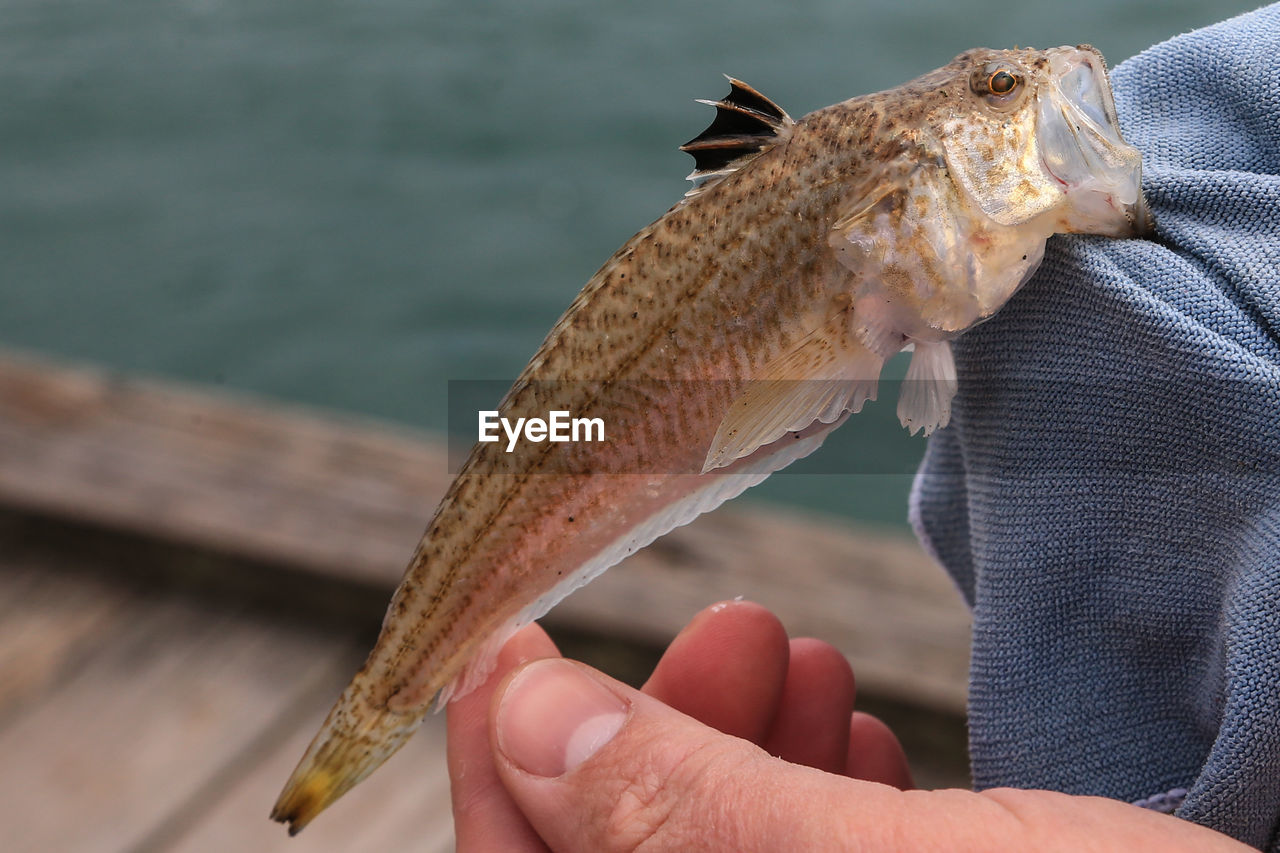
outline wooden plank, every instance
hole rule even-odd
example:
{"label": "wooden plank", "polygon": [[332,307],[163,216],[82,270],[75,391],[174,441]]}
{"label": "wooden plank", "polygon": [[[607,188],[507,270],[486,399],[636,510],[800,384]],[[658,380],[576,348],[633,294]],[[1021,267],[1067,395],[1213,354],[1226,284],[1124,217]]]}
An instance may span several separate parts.
{"label": "wooden plank", "polygon": [[351,671],[349,646],[320,643],[314,637],[261,624],[252,620],[209,613],[181,601],[140,599],[118,631],[101,639],[91,665],[26,707],[0,731],[0,755],[4,755],[4,771],[0,776],[0,826],[4,826],[6,851],[92,851],[128,849],[142,841],[202,789],[219,767],[239,756],[259,733],[303,702],[315,703],[315,685],[338,679],[332,650],[342,651],[344,676]]}
{"label": "wooden plank", "polygon": [[103,635],[121,625],[133,597],[127,591],[101,579],[68,577],[46,562],[16,566],[7,558],[0,558],[0,727],[18,713],[24,705],[35,700],[92,655]]}
{"label": "wooden plank", "polygon": [[322,417],[194,393],[164,384],[123,379],[98,370],[55,368],[43,362],[7,357],[0,360],[0,501],[263,559],[274,559],[377,584],[396,578],[448,481],[445,458],[435,445],[395,429],[335,416]]}
{"label": "wooden plank", "polygon": [[[144,594],[101,577],[74,571],[38,551],[0,560],[0,749],[7,750],[0,790],[0,826],[23,826],[16,840],[5,834],[5,850],[92,850],[102,841],[116,839],[138,853],[149,850],[347,851],[373,844],[373,849],[444,851],[453,849],[442,717],[433,717],[399,756],[325,816],[324,829],[293,840],[266,816],[275,795],[366,650],[345,637],[321,639],[299,628],[266,626]],[[181,715],[218,716],[228,712],[185,694],[197,680],[221,702],[257,703],[262,710],[217,722],[177,723]],[[117,815],[119,823],[85,833],[66,825],[101,820],[102,811]],[[263,675],[285,665],[301,676],[263,684]],[[135,717],[129,693],[140,693],[145,706]],[[141,763],[128,753],[130,745],[154,755]],[[267,666],[257,657],[263,643],[273,646]],[[27,811],[47,795],[56,807]],[[239,724],[244,727],[229,738],[219,733]],[[256,660],[241,674],[246,651]],[[153,734],[151,722],[166,722]]]}
{"label": "wooden plank", "polygon": [[[207,394],[9,355],[0,357],[0,502],[117,527],[383,588],[389,594],[448,479],[444,452],[436,441],[404,429]],[[744,595],[774,608],[792,633],[816,635],[833,643],[852,658],[864,689],[957,713],[964,713],[969,617],[951,583],[913,541],[773,510],[738,506],[725,508],[669,535],[560,604],[547,621],[652,642],[664,642],[699,608],[724,597]]]}

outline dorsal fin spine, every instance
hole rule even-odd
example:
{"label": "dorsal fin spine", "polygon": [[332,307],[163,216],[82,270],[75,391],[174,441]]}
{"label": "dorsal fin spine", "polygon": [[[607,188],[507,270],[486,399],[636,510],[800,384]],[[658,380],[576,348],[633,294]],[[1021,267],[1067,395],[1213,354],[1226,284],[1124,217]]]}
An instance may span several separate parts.
{"label": "dorsal fin spine", "polygon": [[[726,75],[731,85],[730,93],[717,102],[701,98],[697,102],[716,107],[717,113],[710,126],[696,137],[679,148],[695,157],[695,170],[687,177],[691,180],[717,177],[736,170],[774,144],[795,123],[784,110],[747,84]],[[704,183],[690,193],[706,188]]]}
{"label": "dorsal fin spine", "polygon": [[730,94],[724,98],[724,102],[746,107],[785,123],[790,123],[790,118],[782,108],[748,84],[729,75],[725,75],[731,86]]}

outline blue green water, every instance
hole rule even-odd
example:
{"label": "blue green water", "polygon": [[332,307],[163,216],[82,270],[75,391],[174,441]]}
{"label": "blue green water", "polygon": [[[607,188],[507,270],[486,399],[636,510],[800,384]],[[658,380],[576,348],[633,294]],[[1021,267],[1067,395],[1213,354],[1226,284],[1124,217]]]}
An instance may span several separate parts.
{"label": "blue green water", "polygon": [[[358,0],[6,0],[0,4],[0,344],[442,429],[448,379],[512,378],[589,275],[619,244],[681,196],[692,161],[675,147],[700,132],[711,114],[691,99],[724,94],[723,72],[746,79],[796,115],[852,95],[888,87],[941,64],[966,47],[1093,43],[1114,62],[1178,32],[1251,7],[1249,3],[1087,1],[1047,5],[1003,2],[673,2]],[[774,477],[766,495],[845,515],[901,524],[910,470],[922,444],[890,438],[891,405],[867,412],[866,453],[894,453],[903,474]]]}

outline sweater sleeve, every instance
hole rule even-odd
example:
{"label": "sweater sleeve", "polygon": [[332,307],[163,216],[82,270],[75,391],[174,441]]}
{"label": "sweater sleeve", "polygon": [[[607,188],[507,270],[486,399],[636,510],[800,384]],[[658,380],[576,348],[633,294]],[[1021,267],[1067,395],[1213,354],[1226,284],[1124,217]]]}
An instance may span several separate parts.
{"label": "sweater sleeve", "polygon": [[1010,786],[1100,795],[1170,811],[1265,849],[1279,850],[1280,800],[1280,11],[1280,4],[1160,44],[1115,68],[1112,81],[1125,136],[1144,153],[1145,190],[1158,226],[1150,240],[1053,237],[1040,272],[999,315],[955,344],[960,386],[951,427],[933,436],[912,492],[912,522],[923,543],[953,575],[975,612],[970,697],[971,754],[977,787]]}

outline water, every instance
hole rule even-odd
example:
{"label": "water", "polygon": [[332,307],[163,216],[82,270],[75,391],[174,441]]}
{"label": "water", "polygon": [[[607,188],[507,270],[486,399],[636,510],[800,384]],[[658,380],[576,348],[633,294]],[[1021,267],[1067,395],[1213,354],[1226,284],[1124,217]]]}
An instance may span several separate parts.
{"label": "water", "polygon": [[[722,71],[744,78],[797,115],[837,100],[897,84],[976,45],[1093,43],[1115,62],[1158,40],[1251,7],[1246,3],[1081,1],[1047,6],[1001,2],[860,3],[813,0],[771,4],[724,0],[677,2],[326,0],[3,0],[0,14],[0,344],[443,429],[447,380],[512,378],[589,275],[618,245],[680,197],[692,161],[675,147],[703,129],[712,112],[691,99],[723,95]],[[891,404],[866,412],[866,453],[892,453],[898,474],[774,477],[765,494],[829,512],[901,525],[910,471],[923,445],[893,438]]]}

